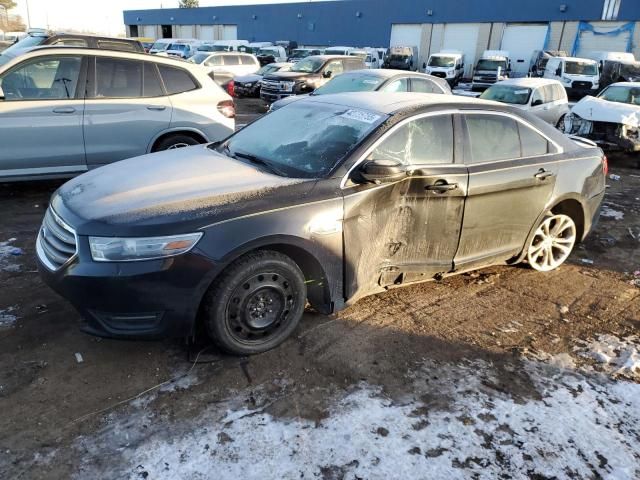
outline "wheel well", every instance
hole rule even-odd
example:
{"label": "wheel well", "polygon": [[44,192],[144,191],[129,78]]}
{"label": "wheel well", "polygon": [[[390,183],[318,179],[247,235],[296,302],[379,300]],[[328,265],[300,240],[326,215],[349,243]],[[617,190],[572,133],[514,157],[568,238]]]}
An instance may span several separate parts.
{"label": "wheel well", "polygon": [[199,143],[205,143],[208,141],[204,137],[196,132],[190,131],[172,131],[164,134],[157,138],[154,143],[151,149],[151,152],[156,152],[158,144],[167,138],[177,135],[184,135],[192,138]]}
{"label": "wheel well", "polygon": [[568,199],[561,202],[552,208],[551,212],[555,214],[563,214],[572,218],[576,225],[578,243],[580,242],[584,234],[585,220],[584,210],[581,204],[576,200],[572,199]]}

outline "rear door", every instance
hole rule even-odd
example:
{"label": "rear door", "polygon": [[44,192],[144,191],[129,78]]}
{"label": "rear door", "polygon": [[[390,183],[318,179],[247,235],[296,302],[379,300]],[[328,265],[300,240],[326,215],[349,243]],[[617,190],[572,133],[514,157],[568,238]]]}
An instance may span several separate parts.
{"label": "rear door", "polygon": [[172,106],[164,91],[155,63],[151,62],[114,57],[99,56],[94,58],[89,70],[89,84],[85,110],[84,131],[87,165],[93,167],[147,153],[149,145],[154,138],[169,127],[172,113]]}
{"label": "rear door", "polygon": [[0,82],[6,98],[0,101],[0,176],[11,176],[76,173],[86,169],[82,125],[84,106],[84,87],[86,80],[86,67],[87,57],[79,55],[49,55],[25,60],[1,76]]}
{"label": "rear door", "polygon": [[459,248],[455,258],[456,269],[465,269],[488,264],[497,261],[505,261],[521,252],[529,233],[550,199],[555,186],[560,148],[546,138],[534,127],[505,114],[481,112],[465,114],[466,142],[465,160],[469,169],[469,184]]}
{"label": "rear door", "polygon": [[461,159],[461,142],[454,142],[454,115],[448,114],[423,114],[401,122],[388,132],[366,153],[363,161],[393,159],[406,165],[410,175],[400,181],[380,185],[347,183],[344,192],[345,217],[344,232],[346,267],[346,298],[357,298],[388,286],[430,279],[438,274],[451,271],[458,244],[467,185],[467,170],[465,165],[455,161]]}

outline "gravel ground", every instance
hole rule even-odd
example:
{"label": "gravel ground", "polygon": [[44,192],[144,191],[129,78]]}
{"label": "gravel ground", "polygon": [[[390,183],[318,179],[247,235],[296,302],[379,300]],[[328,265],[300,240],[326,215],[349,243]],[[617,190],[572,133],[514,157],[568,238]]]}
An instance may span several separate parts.
{"label": "gravel ground", "polygon": [[[521,267],[500,267],[391,291],[364,299],[333,318],[308,312],[295,335],[278,349],[252,358],[229,358],[204,343],[190,348],[180,341],[141,342],[98,339],[78,332],[76,311],[42,284],[35,270],[34,239],[51,193],[61,182],[37,182],[0,186],[0,413],[0,478],[324,478],[414,478],[430,471],[437,478],[640,478],[638,359],[638,329],[640,325],[640,293],[633,272],[640,270],[640,173],[633,158],[613,155],[605,211],[595,232],[560,270],[543,275]],[[240,100],[238,123],[248,123],[265,109],[258,100]]]}

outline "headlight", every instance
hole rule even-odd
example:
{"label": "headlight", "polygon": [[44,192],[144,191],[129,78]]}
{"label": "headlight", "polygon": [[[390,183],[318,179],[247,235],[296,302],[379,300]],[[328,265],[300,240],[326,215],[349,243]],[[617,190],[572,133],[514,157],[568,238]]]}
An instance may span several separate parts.
{"label": "headlight", "polygon": [[91,254],[94,261],[103,262],[132,261],[138,261],[156,259],[175,256],[186,253],[194,247],[203,235],[201,232],[189,234],[159,237],[128,238],[108,237],[89,237]]}

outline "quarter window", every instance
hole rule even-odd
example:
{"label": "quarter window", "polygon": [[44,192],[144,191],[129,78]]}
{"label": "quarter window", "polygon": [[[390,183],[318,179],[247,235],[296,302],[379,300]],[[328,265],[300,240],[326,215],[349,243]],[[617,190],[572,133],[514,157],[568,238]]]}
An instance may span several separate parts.
{"label": "quarter window", "polygon": [[255,65],[256,63],[252,57],[250,56],[244,55],[239,57],[242,65]]}
{"label": "quarter window", "polygon": [[32,100],[50,100],[75,98],[83,58],[76,56],[65,56],[63,57],[48,57],[31,60],[20,65],[0,78],[0,85],[4,92],[6,101]]}
{"label": "quarter window", "polygon": [[376,148],[368,158],[372,160],[387,159],[393,159],[407,165],[411,164],[418,165],[453,163],[453,117],[449,115],[439,115],[437,116],[425,117],[411,121],[400,127]]}
{"label": "quarter window", "polygon": [[223,65],[222,57],[218,55],[209,58],[205,63],[206,66],[219,66]]}
{"label": "quarter window", "polygon": [[408,92],[408,82],[406,78],[404,78],[392,82],[384,87],[383,87],[382,91],[389,93],[398,92]]}
{"label": "quarter window", "polygon": [[469,135],[471,151],[471,163],[479,163],[484,162],[519,158],[521,153],[519,136],[517,122],[509,117],[490,115],[466,115],[466,122]]}
{"label": "quarter window", "polygon": [[193,79],[190,74],[183,69],[166,65],[158,65],[160,72],[166,90],[169,95],[181,93],[197,89],[198,86]]}
{"label": "quarter window", "polygon": [[549,147],[547,139],[542,136],[532,129],[517,121],[521,143],[522,157],[529,157],[547,154],[549,151]]}

